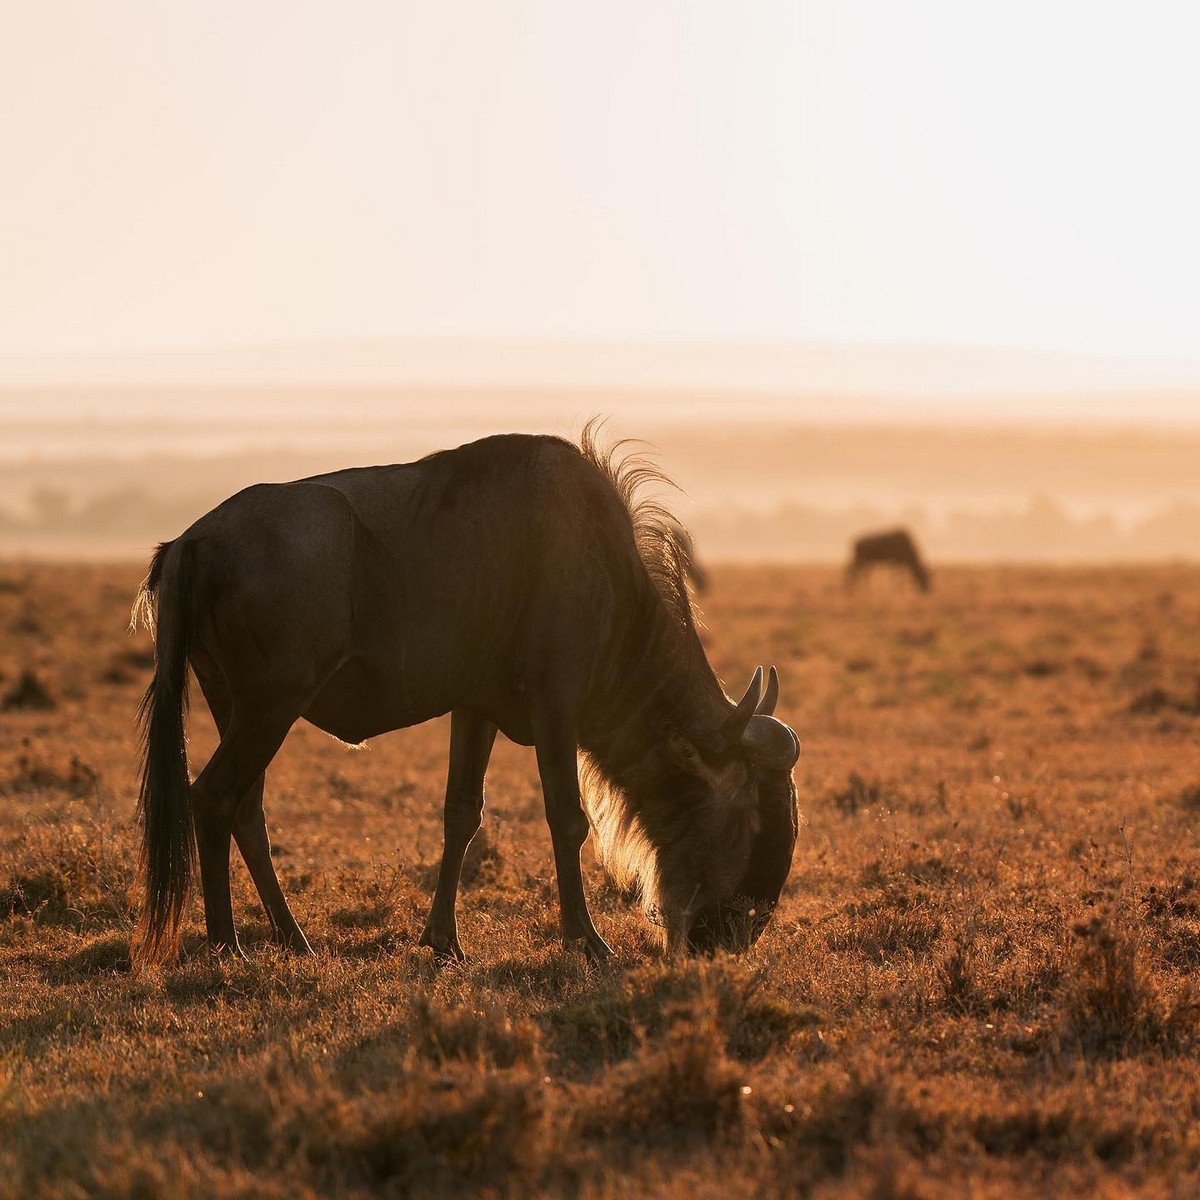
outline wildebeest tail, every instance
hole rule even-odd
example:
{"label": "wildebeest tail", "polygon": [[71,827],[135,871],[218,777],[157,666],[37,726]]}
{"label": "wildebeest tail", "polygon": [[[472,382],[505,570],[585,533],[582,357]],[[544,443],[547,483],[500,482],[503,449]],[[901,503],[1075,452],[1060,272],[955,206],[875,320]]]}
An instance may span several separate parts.
{"label": "wildebeest tail", "polygon": [[155,674],[138,708],[142,733],[142,773],[138,800],[143,833],[137,881],[143,900],[131,947],[134,962],[145,965],[172,959],[176,955],[183,912],[190,893],[195,853],[184,723],[187,706],[188,674],[193,617],[190,545],[171,542],[159,545],[133,605],[131,628],[141,619],[155,634]]}

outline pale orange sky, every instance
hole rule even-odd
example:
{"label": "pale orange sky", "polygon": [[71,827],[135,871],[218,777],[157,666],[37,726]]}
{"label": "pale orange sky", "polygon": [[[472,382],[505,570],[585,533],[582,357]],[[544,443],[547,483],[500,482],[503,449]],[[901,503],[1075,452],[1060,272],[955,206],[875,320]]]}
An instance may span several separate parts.
{"label": "pale orange sky", "polygon": [[140,354],[174,348],[411,339],[1020,347],[1130,362],[1155,387],[1200,385],[1200,170],[1194,148],[1200,101],[1200,12],[1191,3],[940,2],[556,3],[63,3],[7,5],[0,52],[0,368],[33,361],[63,366],[77,353]]}

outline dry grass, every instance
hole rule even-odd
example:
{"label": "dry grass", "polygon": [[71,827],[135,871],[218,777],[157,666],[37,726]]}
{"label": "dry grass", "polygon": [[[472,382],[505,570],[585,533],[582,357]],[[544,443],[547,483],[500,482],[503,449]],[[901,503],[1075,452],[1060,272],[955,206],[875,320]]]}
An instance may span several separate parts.
{"label": "dry grass", "polygon": [[[296,962],[276,951],[241,871],[236,899],[249,962],[212,962],[204,951],[198,906],[191,915],[181,967],[140,977],[129,970],[135,703],[148,674],[147,646],[122,634],[138,569],[0,567],[0,696],[44,693],[53,707],[13,702],[0,713],[0,1196],[713,1195],[921,1197],[1195,1195],[1200,1174],[1200,1007],[1190,981],[1200,963],[1199,761],[1200,573],[1195,568],[942,570],[928,598],[883,577],[850,599],[833,569],[718,569],[705,609],[712,655],[735,686],[759,660],[781,666],[785,711],[805,742],[797,776],[806,820],[784,901],[769,932],[747,957],[667,965],[594,866],[587,872],[598,923],[619,954],[601,970],[559,950],[551,856],[530,754],[501,744],[490,778],[486,834],[471,851],[459,918],[468,964],[439,968],[416,945],[437,861],[447,727],[440,721],[351,754],[307,727],[296,730],[268,779],[268,809],[280,873],[320,958]],[[195,763],[212,750],[212,725],[197,713],[191,747]]]}

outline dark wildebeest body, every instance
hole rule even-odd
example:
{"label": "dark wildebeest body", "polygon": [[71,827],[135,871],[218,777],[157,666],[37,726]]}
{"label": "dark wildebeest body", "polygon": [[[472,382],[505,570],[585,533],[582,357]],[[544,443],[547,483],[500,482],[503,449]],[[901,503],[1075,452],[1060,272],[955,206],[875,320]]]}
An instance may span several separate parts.
{"label": "dark wildebeest body", "polygon": [[[158,551],[135,609],[149,616],[157,599],[156,673],[145,698],[146,760],[142,785],[144,902],[137,951],[147,961],[173,954],[188,890],[194,825],[209,941],[237,951],[229,888],[229,837],[236,839],[278,940],[299,952],[309,949],[274,875],[262,806],[264,771],[300,716],[350,744],[452,712],[443,863],[422,943],[460,958],[454,903],[463,855],[482,818],[484,773],[497,730],[536,750],[558,875],[563,935],[598,959],[609,953],[587,911],[578,857],[592,820],[606,866],[660,915],[671,946],[726,944],[758,935],[786,880],[796,833],[795,734],[771,715],[778,693],[774,669],[764,696],[761,667],[738,706],[727,700],[701,648],[682,581],[685,559],[666,519],[633,501],[634,487],[649,474],[636,460],[616,468],[585,432],[582,449],[555,438],[512,435],[490,438],[410,464],[342,471],[289,484],[253,486],[226,501]],[[188,664],[194,669],[222,737],[216,752],[189,790],[182,713]],[[587,815],[581,802],[579,750],[586,755]],[[736,920],[739,897],[750,915]]]}
{"label": "dark wildebeest body", "polygon": [[852,557],[846,571],[847,586],[853,586],[864,569],[881,564],[900,566],[909,571],[916,585],[924,592],[930,589],[930,576],[918,553],[913,539],[906,529],[898,529],[861,536],[854,542]]}

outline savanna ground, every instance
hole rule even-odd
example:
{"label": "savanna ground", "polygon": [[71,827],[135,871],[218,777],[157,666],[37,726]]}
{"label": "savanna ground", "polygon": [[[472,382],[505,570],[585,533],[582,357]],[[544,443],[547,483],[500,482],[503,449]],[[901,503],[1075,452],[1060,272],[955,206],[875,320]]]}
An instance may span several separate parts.
{"label": "savanna ground", "polygon": [[[833,568],[718,568],[704,606],[711,657],[732,691],[760,661],[782,668],[782,710],[805,742],[797,773],[803,819],[792,876],[769,931],[745,957],[666,963],[644,918],[625,909],[585,850],[594,913],[617,958],[601,969],[560,948],[549,842],[530,752],[499,743],[490,775],[486,827],[471,850],[459,912],[467,964],[442,968],[416,946],[438,861],[447,725],[439,721],[350,752],[309,727],[296,728],[268,778],[268,811],[280,876],[320,957],[297,962],[273,948],[244,871],[237,870],[235,900],[248,962],[213,961],[204,951],[198,903],[189,916],[182,966],[135,976],[128,965],[135,781],[134,707],[150,673],[149,641],[124,634],[137,567],[42,567],[0,565],[0,1195],[27,1196],[669,1195],[674,1196],[1195,1196],[1200,1185],[1200,996],[1190,984],[1200,962],[1200,568],[942,570],[928,598],[887,577],[847,597]],[[192,765],[204,762],[215,737],[201,710],[192,721]]]}

